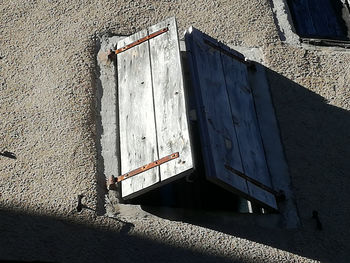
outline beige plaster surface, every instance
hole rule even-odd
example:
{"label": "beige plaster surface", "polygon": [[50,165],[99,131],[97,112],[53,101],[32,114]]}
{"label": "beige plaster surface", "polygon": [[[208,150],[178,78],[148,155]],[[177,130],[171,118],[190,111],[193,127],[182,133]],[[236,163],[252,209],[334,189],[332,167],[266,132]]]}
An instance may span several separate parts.
{"label": "beige plaster surface", "polygon": [[[0,156],[0,259],[35,260],[58,262],[96,261],[107,262],[165,261],[212,262],[232,261],[241,262],[311,262],[316,259],[325,262],[348,262],[350,255],[349,223],[350,219],[350,181],[349,177],[350,157],[350,52],[343,49],[321,48],[294,46],[281,42],[275,25],[270,0],[242,1],[195,1],[175,0],[153,1],[102,1],[0,0],[0,150],[16,153],[16,160]],[[230,45],[261,48],[264,58],[264,65],[271,70],[268,74],[302,225],[300,229],[290,230],[265,228],[249,224],[249,220],[226,219],[224,226],[209,223],[203,227],[193,223],[166,220],[137,209],[123,207],[119,219],[113,219],[102,216],[104,184],[97,183],[96,104],[96,43],[103,34],[128,35],[171,16],[176,16],[180,34],[191,25]],[[323,227],[322,231],[317,231],[315,221],[311,218],[313,210],[318,210]],[[85,207],[81,213],[76,212],[77,194],[82,194]]]}

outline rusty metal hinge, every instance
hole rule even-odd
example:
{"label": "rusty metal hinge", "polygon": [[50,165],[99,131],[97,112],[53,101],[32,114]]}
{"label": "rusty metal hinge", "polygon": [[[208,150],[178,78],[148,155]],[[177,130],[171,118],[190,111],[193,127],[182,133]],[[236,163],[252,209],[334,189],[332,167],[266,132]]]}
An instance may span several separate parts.
{"label": "rusty metal hinge", "polygon": [[142,166],[129,172],[119,176],[115,178],[112,175],[109,179],[107,183],[107,188],[109,189],[111,185],[115,184],[116,182],[120,182],[126,179],[141,173],[165,163],[171,160],[175,159],[179,157],[179,152],[177,152],[172,154],[171,154],[160,159],[152,162],[148,164]]}
{"label": "rusty metal hinge", "polygon": [[225,167],[228,170],[236,175],[237,175],[245,179],[255,185],[272,194],[276,197],[276,199],[280,201],[285,199],[285,196],[283,191],[277,191],[267,186],[256,180],[237,170],[226,164]]}
{"label": "rusty metal hinge", "polygon": [[146,41],[164,33],[168,31],[169,30],[167,26],[166,28],[164,28],[151,34],[146,36],[127,45],[123,47],[113,51],[110,51],[110,54],[118,54],[123,52]]}
{"label": "rusty metal hinge", "polygon": [[253,68],[254,70],[255,65],[250,61],[248,61],[241,57],[225,49],[219,45],[210,41],[206,39],[204,39],[204,43],[205,43],[211,47],[232,58],[248,66],[248,68]]}

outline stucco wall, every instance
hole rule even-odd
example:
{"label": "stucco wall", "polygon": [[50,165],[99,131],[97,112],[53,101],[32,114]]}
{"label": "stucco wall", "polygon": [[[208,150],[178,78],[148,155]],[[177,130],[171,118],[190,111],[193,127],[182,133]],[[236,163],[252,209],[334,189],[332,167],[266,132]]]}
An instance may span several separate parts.
{"label": "stucco wall", "polygon": [[[0,2],[0,151],[10,151],[16,154],[16,160],[0,156],[0,220],[4,223],[0,259],[36,259],[58,261],[74,261],[74,257],[69,258],[69,237],[76,234],[74,225],[61,226],[59,233],[55,227],[45,227],[57,221],[52,216],[75,221],[88,225],[103,225],[116,232],[115,236],[84,227],[82,238],[88,248],[96,245],[87,241],[105,236],[104,242],[119,244],[124,240],[141,249],[126,251],[121,259],[144,257],[148,259],[166,259],[165,253],[170,253],[175,261],[177,254],[193,262],[201,256],[211,261],[227,259],[265,262],[296,261],[316,259],[328,262],[346,262],[350,249],[349,230],[346,222],[350,221],[349,197],[350,139],[350,52],[342,49],[303,47],[286,43],[280,41],[270,1],[174,1],[15,1],[5,0]],[[191,25],[230,45],[261,48],[272,92],[300,215],[302,226],[299,230],[268,229],[250,225],[244,220],[233,220],[227,227],[209,226],[202,228],[192,224],[173,222],[144,214],[127,216],[128,224],[95,215],[103,213],[103,184],[97,184],[96,153],[96,45],[98,37],[106,33],[128,35],[171,16],[176,16],[180,34]],[[38,253],[29,250],[18,252],[13,247],[27,236]],[[84,194],[83,203],[90,208],[76,214],[77,194]],[[318,210],[323,226],[323,231],[316,230],[316,222],[311,218],[313,210]],[[59,242],[42,247],[49,235],[55,237]],[[144,251],[142,246],[150,248],[153,244],[167,249]],[[124,230],[132,223],[134,228],[120,234],[120,229]],[[97,251],[91,258],[101,256]],[[49,254],[58,251],[56,258]]]}

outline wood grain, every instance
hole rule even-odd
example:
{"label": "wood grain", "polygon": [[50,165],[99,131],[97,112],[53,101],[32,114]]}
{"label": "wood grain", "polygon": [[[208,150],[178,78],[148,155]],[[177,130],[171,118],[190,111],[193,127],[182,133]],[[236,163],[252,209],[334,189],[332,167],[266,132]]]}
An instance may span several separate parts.
{"label": "wood grain", "polygon": [[[195,29],[191,28],[185,37],[190,59],[191,76],[197,99],[197,110],[200,122],[201,138],[208,179],[227,189],[231,186],[231,191],[236,192],[249,199],[277,209],[277,204],[274,195],[241,177],[225,169],[226,165],[254,179],[271,188],[272,186],[256,115],[254,101],[249,85],[247,67],[246,63],[239,62],[245,57],[238,52],[232,50],[208,36]],[[234,52],[234,56],[229,56],[229,52]]]}
{"label": "wood grain", "polygon": [[188,124],[185,101],[184,87],[182,70],[180,58],[179,43],[175,18],[171,18],[149,28],[149,34],[156,32],[161,29],[168,27],[168,31],[150,40],[150,49],[154,99],[156,122],[157,131],[158,147],[160,158],[178,151],[180,156],[178,160],[161,165],[160,170],[161,180],[163,181],[193,168],[193,164],[189,134]]}
{"label": "wood grain", "polygon": [[[118,81],[119,113],[121,164],[121,173],[123,174],[138,167],[159,159],[157,148],[156,132],[153,101],[151,71],[150,65],[149,46],[149,42],[145,42],[117,55]],[[125,198],[132,194],[159,182],[159,166],[141,174],[137,175],[122,182],[122,197]],[[148,35],[147,29],[119,41],[116,48],[120,48]]]}
{"label": "wood grain", "polygon": [[[217,182],[217,178],[226,183],[236,188],[241,192],[248,193],[247,185],[245,180],[229,172],[224,166],[226,164],[243,173],[243,169],[235,129],[233,125],[229,101],[226,90],[226,85],[219,51],[204,43],[202,33],[194,28],[191,33],[186,35],[186,44],[190,54],[190,65],[194,91],[197,99],[197,109],[199,120],[203,155],[208,179]],[[211,38],[210,41],[216,41]]]}
{"label": "wood grain", "polygon": [[117,45],[118,49],[136,41],[162,29],[169,28],[166,32],[117,54],[117,65],[119,100],[120,135],[121,161],[121,173],[126,173],[136,168],[171,154],[179,152],[179,158],[122,181],[122,197],[127,200],[193,171],[193,163],[185,100],[185,96],[176,23],[175,19],[171,18],[122,40]]}
{"label": "wood grain", "polygon": [[268,169],[266,163],[265,154],[261,140],[261,136],[256,117],[255,107],[250,87],[248,82],[247,71],[247,66],[234,59],[221,53],[223,68],[225,76],[227,92],[229,97],[230,103],[231,113],[234,119],[234,123],[237,134],[245,174],[250,177],[262,183],[267,186],[271,187],[271,183]]}
{"label": "wood grain", "polygon": [[[271,179],[266,160],[265,153],[261,138],[260,130],[257,119],[254,100],[248,79],[247,65],[231,57],[226,55],[226,52],[221,52],[221,56],[225,78],[227,91],[230,102],[231,113],[233,117],[235,129],[237,133],[238,142],[245,174],[268,187],[272,188]],[[250,182],[247,182],[249,193],[253,198],[276,209],[277,209],[277,204],[274,195]],[[225,46],[221,45],[222,49],[227,49]]]}

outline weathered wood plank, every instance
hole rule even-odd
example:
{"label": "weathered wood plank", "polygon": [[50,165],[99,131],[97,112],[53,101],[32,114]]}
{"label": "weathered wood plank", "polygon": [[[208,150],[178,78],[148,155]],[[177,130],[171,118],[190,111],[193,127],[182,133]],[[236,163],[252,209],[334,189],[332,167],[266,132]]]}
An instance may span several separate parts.
{"label": "weathered wood plank", "polygon": [[[234,169],[262,183],[268,187],[272,188],[269,171],[267,165],[255,110],[254,100],[250,90],[247,75],[247,67],[242,54],[234,51],[199,31],[192,28],[186,35],[186,44],[189,51],[191,75],[197,97],[197,105],[202,135],[201,133],[205,161],[209,179],[227,189],[231,186],[232,191],[237,191],[247,198],[277,209],[277,203],[274,195],[241,177],[234,173]],[[232,172],[224,168],[225,164],[233,168]]]}
{"label": "weathered wood plank", "polygon": [[183,76],[182,72],[176,22],[174,18],[171,18],[149,28],[149,34],[164,28],[168,27],[168,31],[150,40],[150,49],[154,99],[156,121],[157,133],[159,156],[162,157],[178,151],[180,156],[178,160],[161,165],[160,170],[161,180],[163,181],[193,168],[193,164],[190,141],[186,109]]}
{"label": "weathered wood plank", "polygon": [[[150,62],[149,47],[149,42],[145,42],[117,55],[118,85],[119,111],[120,142],[121,162],[121,174],[125,173],[138,167],[159,159],[157,148],[157,144],[155,123]],[[128,179],[122,182],[122,197],[127,199],[130,195],[153,185],[160,181],[159,171],[158,167]],[[120,48],[137,40],[148,35],[147,29],[119,41],[116,48]]]}
{"label": "weathered wood plank", "polygon": [[271,183],[269,173],[267,166],[263,147],[256,117],[255,107],[252,95],[252,92],[249,86],[247,75],[247,66],[222,53],[222,60],[226,83],[227,91],[229,97],[232,115],[234,119],[234,123],[236,130],[245,173],[247,176],[251,177],[267,186],[271,187]]}
{"label": "weathered wood plank", "polygon": [[254,199],[262,204],[268,205],[270,207],[275,209],[279,209],[278,208],[275,196],[271,193],[267,191],[248,181],[247,182],[250,196],[254,198]]}
{"label": "weathered wood plank", "polygon": [[225,80],[219,51],[204,43],[204,37],[212,41],[216,41],[206,36],[192,27],[185,36],[187,48],[189,49],[190,57],[191,76],[197,99],[197,106],[204,160],[206,166],[207,178],[217,183],[221,181],[234,187],[240,191],[247,194],[248,192],[246,181],[228,171],[224,166],[226,164],[239,171],[243,172],[242,162],[241,161],[235,129],[232,123],[232,119],[229,100],[227,94]]}
{"label": "weathered wood plank", "polygon": [[296,227],[299,223],[299,221],[295,206],[293,194],[290,188],[291,181],[290,180],[287,162],[285,156],[279,130],[274,107],[265,73],[265,68],[261,65],[257,63],[255,72],[250,74],[249,82],[253,90],[253,95],[255,103],[258,121],[266,155],[267,164],[270,172],[272,183],[275,190],[283,190],[286,197],[283,205],[283,209],[281,212],[285,216],[286,224],[290,227]]}
{"label": "weathered wood plank", "polygon": [[[272,188],[271,179],[267,165],[259,127],[257,120],[254,101],[248,79],[247,65],[227,55],[227,52],[222,52],[221,55],[227,90],[230,102],[231,109],[231,113],[233,117],[236,131],[245,174],[250,177],[271,188]],[[255,198],[267,204],[274,208],[277,208],[277,206],[274,195],[248,182],[249,193]],[[222,44],[221,48],[229,52],[231,51]]]}

